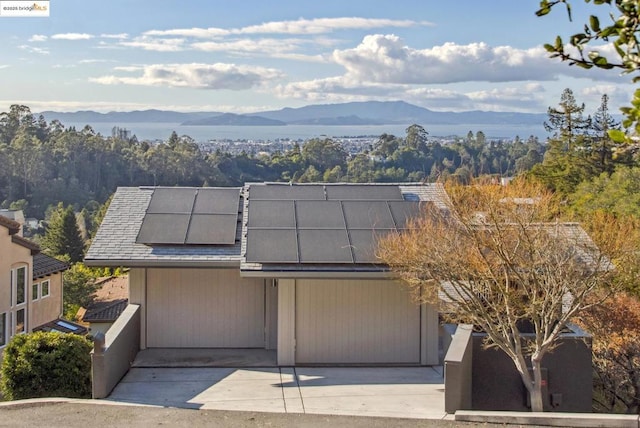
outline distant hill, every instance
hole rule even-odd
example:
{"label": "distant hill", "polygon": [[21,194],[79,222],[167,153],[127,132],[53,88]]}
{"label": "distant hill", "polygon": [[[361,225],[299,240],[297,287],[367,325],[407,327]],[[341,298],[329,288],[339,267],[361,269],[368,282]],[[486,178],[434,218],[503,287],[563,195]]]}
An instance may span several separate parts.
{"label": "distant hill", "polygon": [[180,123],[191,120],[196,120],[200,118],[209,117],[222,114],[214,112],[195,112],[189,113],[151,109],[149,110],[122,112],[115,112],[101,113],[93,111],[64,112],[46,111],[41,113],[47,121],[56,119],[65,124],[65,122],[82,123],[102,123],[106,122],[121,123]]}
{"label": "distant hill", "polygon": [[229,113],[221,114],[220,115],[193,120],[189,120],[182,123],[180,125],[199,126],[285,126],[287,123],[277,120],[266,118],[259,116],[253,116],[241,115]]}
{"label": "distant hill", "polygon": [[258,112],[249,114],[238,114],[215,112],[195,112],[191,113],[157,110],[100,113],[92,111],[81,111],[70,113],[49,111],[41,112],[47,121],[57,119],[64,123],[84,123],[88,124],[109,122],[121,124],[132,123],[179,123],[185,125],[218,126],[280,126],[288,124],[303,125],[378,125],[393,124],[446,125],[468,124],[487,125],[540,125],[548,118],[546,113],[533,114],[529,113],[478,111],[454,112],[437,112],[401,101],[379,102],[375,101],[334,104],[325,104],[313,105],[297,108],[285,108],[278,110]]}
{"label": "distant hill", "polygon": [[285,108],[280,110],[255,113],[256,115],[289,123],[304,124],[323,118],[324,122],[331,118],[357,117],[364,118],[369,122],[357,124],[410,124],[414,123],[423,125],[436,124],[511,124],[518,125],[540,124],[547,119],[547,114],[539,114],[508,112],[493,112],[479,111],[457,112],[437,112],[401,101],[383,102],[370,101],[368,102],[353,102],[349,103],[312,105],[299,108]]}

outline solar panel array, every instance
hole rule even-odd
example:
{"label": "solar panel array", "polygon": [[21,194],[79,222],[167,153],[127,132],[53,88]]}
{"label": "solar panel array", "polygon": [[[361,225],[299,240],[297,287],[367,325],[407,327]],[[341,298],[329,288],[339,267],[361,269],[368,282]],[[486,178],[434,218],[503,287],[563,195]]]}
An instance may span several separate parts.
{"label": "solar panel array", "polygon": [[248,207],[246,261],[254,263],[306,264],[376,264],[375,248],[377,240],[381,237],[407,228],[407,222],[421,212],[421,202],[405,201],[399,187],[391,185],[299,185],[260,184],[249,187],[249,203]]}
{"label": "solar panel array", "polygon": [[159,188],[154,191],[137,238],[137,243],[152,245],[230,245],[235,243],[238,220],[240,189],[234,188]]}

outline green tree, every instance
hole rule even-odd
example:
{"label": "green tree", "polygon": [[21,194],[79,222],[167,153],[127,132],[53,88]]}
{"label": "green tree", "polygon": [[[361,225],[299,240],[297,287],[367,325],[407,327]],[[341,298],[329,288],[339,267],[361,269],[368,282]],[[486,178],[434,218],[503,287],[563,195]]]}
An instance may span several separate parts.
{"label": "green tree", "polygon": [[[632,76],[631,80],[635,83],[640,81],[640,18],[640,2],[630,0],[584,0],[585,3],[592,3],[595,13],[589,16],[589,21],[585,23],[583,31],[569,36],[569,44],[571,48],[567,50],[562,37],[558,35],[553,43],[545,44],[545,48],[552,58],[558,58],[563,61],[567,61],[569,65],[575,65],[588,69],[595,67],[600,69],[621,71]],[[622,125],[626,128],[633,128],[636,135],[640,134],[640,88],[635,93],[631,106],[622,108],[622,112],[626,116]],[[535,12],[540,17],[548,14],[557,6],[561,4],[565,6],[569,20],[572,20],[571,2],[567,0],[541,0],[539,9]],[[610,134],[614,140],[626,143],[624,149],[635,153],[640,149],[640,145],[631,139],[625,139],[625,135],[620,130],[610,130]],[[604,56],[603,41],[613,48],[613,58]],[[607,16],[603,19],[598,15]],[[614,7],[616,12],[611,12]]]}
{"label": "green tree", "polygon": [[428,133],[422,126],[415,124],[409,126],[406,130],[406,136],[405,140],[408,147],[418,150],[422,150],[426,144],[428,139]]}
{"label": "green tree", "polygon": [[600,210],[617,215],[630,215],[640,219],[640,167],[631,168],[625,167],[618,167],[612,175],[605,173],[588,181],[582,182],[569,198],[569,210],[580,217]]}
{"label": "green tree", "polygon": [[84,251],[84,244],[72,205],[65,208],[61,202],[52,214],[46,228],[46,233],[42,240],[42,244],[46,251],[52,256],[59,256],[68,257],[69,261],[73,263],[77,263],[83,259]]}
{"label": "green tree", "polygon": [[85,337],[73,334],[62,334],[55,332],[39,332],[26,334],[15,335],[4,350],[4,357],[2,363],[0,381],[0,388],[6,399],[13,400],[31,398],[50,397],[90,398],[91,393],[91,355],[92,343]]}
{"label": "green tree", "polygon": [[549,107],[548,112],[549,121],[544,123],[546,130],[555,134],[548,142],[548,147],[542,163],[535,166],[531,173],[549,188],[565,196],[572,193],[580,182],[594,174],[590,167],[588,160],[589,153],[586,149],[588,138],[586,134],[592,120],[583,118],[584,104],[578,105],[571,89],[566,88],[562,93],[559,108]]}
{"label": "green tree", "polygon": [[343,169],[346,165],[347,154],[346,152],[340,143],[328,138],[326,139],[321,139],[315,138],[306,142],[302,148],[302,157],[307,164],[313,166],[318,170],[323,172],[336,166],[341,166]]}
{"label": "green tree", "polygon": [[93,296],[98,287],[95,284],[98,275],[97,271],[87,267],[81,263],[76,263],[71,268],[64,272],[63,276],[64,282],[64,290],[63,294],[64,302],[64,313],[67,318],[74,319],[77,312],[80,307],[86,307],[93,302]]}
{"label": "green tree", "polygon": [[[613,155],[617,144],[612,141],[609,135],[609,131],[620,129],[620,124],[613,117],[610,113],[608,105],[609,98],[607,94],[604,94],[601,99],[601,103],[594,115],[592,122],[592,128],[595,134],[590,149],[595,172],[598,174],[605,172],[609,174],[613,172],[615,165]],[[623,159],[615,159],[618,163],[627,159],[625,155]]]}

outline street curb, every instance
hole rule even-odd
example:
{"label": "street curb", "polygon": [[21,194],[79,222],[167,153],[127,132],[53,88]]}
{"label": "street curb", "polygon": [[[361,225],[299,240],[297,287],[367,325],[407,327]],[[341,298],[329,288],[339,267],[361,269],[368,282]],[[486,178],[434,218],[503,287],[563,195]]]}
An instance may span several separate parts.
{"label": "street curb", "polygon": [[60,397],[48,397],[46,398],[36,398],[19,400],[7,401],[0,402],[0,409],[18,409],[34,407],[39,407],[43,406],[52,405],[64,403],[77,402],[87,401],[89,400],[72,399]]}
{"label": "street curb", "polygon": [[36,407],[49,406],[59,404],[73,404],[92,405],[115,406],[144,407],[156,407],[161,408],[167,406],[164,406],[117,401],[113,401],[106,399],[87,399],[75,398],[53,397],[46,398],[36,398],[10,401],[0,402],[0,410],[5,409],[9,410],[14,409],[20,409]]}
{"label": "street curb", "polygon": [[455,413],[455,421],[508,424],[535,425],[562,427],[593,428],[605,427],[603,428],[640,428],[640,416],[636,415],[628,415],[585,413],[519,412],[497,411],[476,411],[460,410]]}

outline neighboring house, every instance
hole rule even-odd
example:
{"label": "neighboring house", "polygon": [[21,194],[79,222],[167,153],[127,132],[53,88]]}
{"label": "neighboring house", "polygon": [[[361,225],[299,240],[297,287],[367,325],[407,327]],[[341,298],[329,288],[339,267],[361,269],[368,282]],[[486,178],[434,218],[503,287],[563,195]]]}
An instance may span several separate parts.
{"label": "neighboring house", "polygon": [[257,183],[238,188],[118,188],[84,262],[92,266],[129,267],[129,302],[141,307],[140,348],[257,348],[277,350],[278,365],[319,364],[355,364],[429,365],[438,363],[438,314],[435,305],[415,305],[406,289],[394,281],[388,267],[376,263],[375,244],[377,237],[409,227],[408,220],[419,213],[422,204],[435,204],[443,208],[446,195],[440,184],[305,184]]}
{"label": "neighboring house", "polygon": [[120,315],[128,305],[128,296],[129,292],[128,281],[128,276],[120,276],[116,277],[101,278],[96,284],[99,287],[94,295],[94,300],[92,304],[86,308],[81,308],[78,313],[80,321],[89,325],[89,330],[92,335],[99,333],[105,333]]}
{"label": "neighboring house", "polygon": [[62,312],[62,295],[63,289],[62,272],[68,268],[68,264],[40,253],[39,247],[34,243],[22,237],[20,223],[0,215],[0,353],[11,337],[15,335],[36,330],[41,326],[58,319]]}

